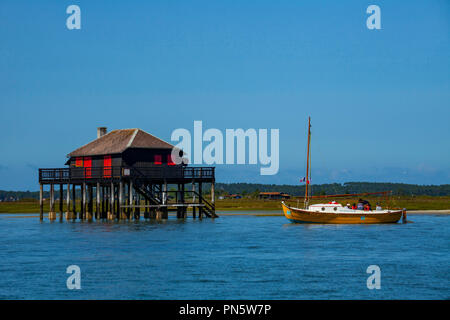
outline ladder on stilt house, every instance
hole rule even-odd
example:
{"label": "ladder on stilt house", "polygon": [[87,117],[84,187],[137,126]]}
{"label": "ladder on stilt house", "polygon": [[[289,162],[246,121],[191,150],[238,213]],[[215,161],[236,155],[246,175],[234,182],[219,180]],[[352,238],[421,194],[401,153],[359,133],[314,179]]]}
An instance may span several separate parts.
{"label": "ladder on stilt house", "polygon": [[219,216],[215,213],[215,205],[209,202],[201,195],[197,192],[195,191],[191,191],[197,198],[198,196],[199,202],[200,204],[204,204],[205,205],[201,207],[203,212],[207,216],[211,218],[215,218]]}
{"label": "ladder on stilt house", "polygon": [[[177,199],[177,204],[169,203],[167,201],[169,192],[167,190],[164,194],[159,185],[153,185],[150,187],[146,182],[147,178],[138,168],[132,167],[135,178],[133,181],[133,186],[135,190],[147,200],[150,202],[150,206],[157,207],[170,207],[181,206]],[[219,217],[215,212],[215,205],[206,200],[199,192],[195,191],[187,191],[187,190],[182,193],[191,193],[199,202],[191,203],[184,202],[180,204],[189,207],[198,207],[206,216],[211,218],[215,218]],[[136,205],[131,204],[130,207],[142,207],[140,204]],[[163,203],[163,196],[166,200],[166,204]],[[184,199],[184,195],[179,197],[180,198]],[[180,193],[183,191],[175,191]]]}

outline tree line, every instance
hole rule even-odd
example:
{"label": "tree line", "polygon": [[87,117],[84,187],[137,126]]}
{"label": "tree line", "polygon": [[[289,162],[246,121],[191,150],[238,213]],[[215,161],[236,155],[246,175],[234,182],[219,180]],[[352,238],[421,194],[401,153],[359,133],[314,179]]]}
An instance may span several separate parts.
{"label": "tree line", "polygon": [[[348,194],[369,192],[392,191],[394,195],[408,196],[417,195],[440,196],[450,196],[450,184],[440,185],[420,185],[414,184],[392,183],[353,182],[347,182],[342,184],[336,183],[330,184],[310,185],[312,195],[321,195]],[[305,192],[305,185],[275,185],[261,184],[239,183],[216,183],[216,190],[221,194],[230,194],[255,195],[260,192],[281,192],[286,193],[292,196],[304,196]]]}
{"label": "tree line", "polygon": [[[386,191],[392,191],[394,195],[407,196],[425,195],[430,196],[450,196],[450,184],[436,185],[425,185],[394,183],[353,182],[347,182],[342,184],[337,183],[329,184],[311,185],[312,195],[322,195],[345,194]],[[292,196],[303,196],[305,192],[305,185],[285,185],[241,183],[216,183],[215,188],[215,192],[217,196],[232,194],[237,194],[245,196],[256,196],[261,192],[281,192],[286,193]],[[0,201],[15,201],[27,199],[39,199],[39,191],[8,191],[0,190]],[[209,193],[210,186],[206,184],[203,189],[205,193]],[[49,198],[49,192],[45,191],[43,197]],[[79,198],[79,190],[77,190],[77,195]],[[58,189],[55,196],[58,197]]]}

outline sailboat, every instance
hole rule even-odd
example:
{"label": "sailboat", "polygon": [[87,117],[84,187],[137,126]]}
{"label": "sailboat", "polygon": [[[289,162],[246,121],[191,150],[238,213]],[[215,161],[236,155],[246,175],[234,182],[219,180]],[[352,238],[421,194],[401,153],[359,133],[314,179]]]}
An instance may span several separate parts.
{"label": "sailboat", "polygon": [[[397,209],[371,210],[361,210],[345,207],[335,201],[325,203],[313,204],[309,205],[310,195],[309,181],[310,175],[310,154],[311,120],[309,116],[308,123],[308,136],[307,155],[306,178],[304,179],[306,182],[304,202],[304,207],[300,208],[287,205],[283,200],[281,203],[285,217],[292,222],[297,223],[348,224],[366,224],[389,223],[397,223],[402,216],[406,219],[406,211]],[[362,194],[354,194],[349,196],[356,196]],[[327,198],[333,197],[332,195],[328,195]],[[343,195],[335,195],[338,197]],[[377,192],[380,193],[387,193],[385,192]],[[313,197],[318,199],[318,196]]]}

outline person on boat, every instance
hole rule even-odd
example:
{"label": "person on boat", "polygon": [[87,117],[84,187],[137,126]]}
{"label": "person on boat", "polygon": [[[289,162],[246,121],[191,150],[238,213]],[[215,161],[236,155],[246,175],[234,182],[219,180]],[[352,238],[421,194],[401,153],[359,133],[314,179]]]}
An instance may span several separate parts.
{"label": "person on boat", "polygon": [[345,209],[351,209],[350,203],[349,205],[348,202],[344,208]]}
{"label": "person on boat", "polygon": [[371,210],[371,206],[370,202],[366,200],[361,199],[359,200],[363,205],[364,208],[366,204],[369,208],[369,210]]}
{"label": "person on boat", "polygon": [[368,204],[365,204],[364,207],[364,211],[370,211],[370,208]]}
{"label": "person on boat", "polygon": [[362,199],[359,199],[359,201],[357,205],[357,210],[363,210],[364,208],[364,204]]}
{"label": "person on boat", "polygon": [[357,208],[357,206],[354,202],[351,208],[351,209],[356,210]]}
{"label": "person on boat", "polygon": [[382,208],[378,202],[376,205],[376,209],[377,211],[381,211],[382,209]]}

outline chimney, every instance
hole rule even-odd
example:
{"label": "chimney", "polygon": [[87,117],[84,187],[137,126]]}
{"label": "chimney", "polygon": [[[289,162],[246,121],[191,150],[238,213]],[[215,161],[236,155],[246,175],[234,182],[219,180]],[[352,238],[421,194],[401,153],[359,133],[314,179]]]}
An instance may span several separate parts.
{"label": "chimney", "polygon": [[101,137],[107,133],[107,127],[98,127],[97,130],[97,139]]}

